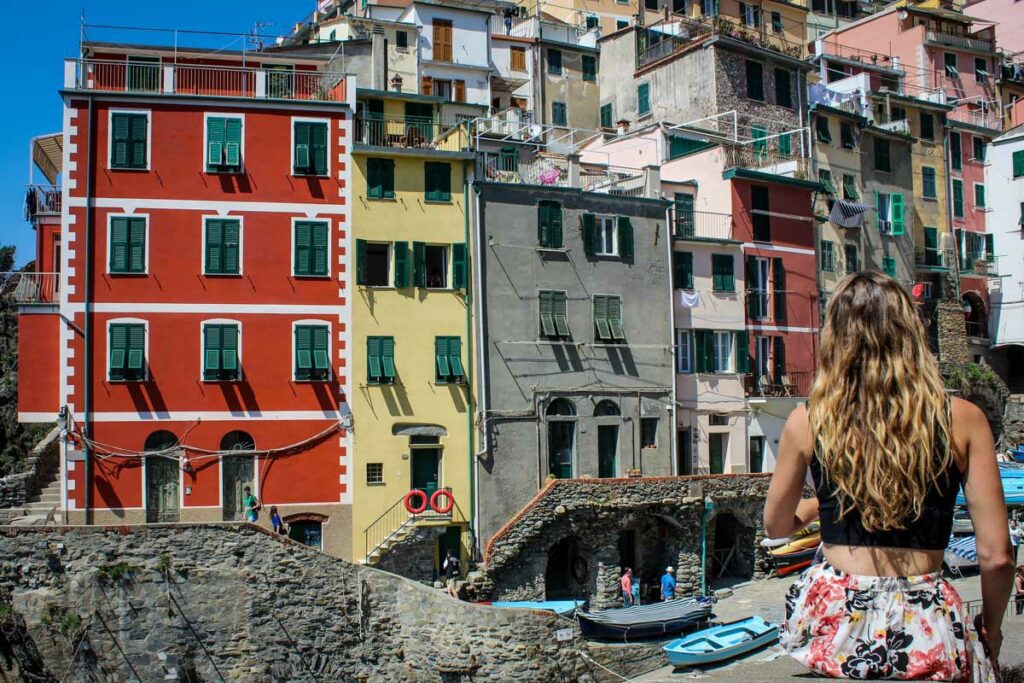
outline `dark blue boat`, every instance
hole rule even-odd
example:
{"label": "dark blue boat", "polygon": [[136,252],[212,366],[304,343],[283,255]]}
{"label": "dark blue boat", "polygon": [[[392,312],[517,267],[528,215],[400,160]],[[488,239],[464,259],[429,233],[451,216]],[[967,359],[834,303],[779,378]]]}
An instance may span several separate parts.
{"label": "dark blue boat", "polygon": [[687,598],[645,605],[591,612],[577,610],[576,615],[583,635],[588,638],[606,640],[633,640],[673,635],[708,619],[717,599],[709,596],[695,596]]}

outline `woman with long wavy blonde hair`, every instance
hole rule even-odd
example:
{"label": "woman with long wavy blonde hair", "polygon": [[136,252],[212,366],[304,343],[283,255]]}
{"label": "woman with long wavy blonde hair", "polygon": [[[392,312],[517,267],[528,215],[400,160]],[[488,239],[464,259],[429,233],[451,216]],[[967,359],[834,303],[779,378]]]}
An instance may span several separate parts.
{"label": "woman with long wavy blonde hair", "polygon": [[[924,329],[909,295],[895,280],[879,273],[857,273],[844,279],[833,294],[822,333],[819,368],[808,404],[794,410],[785,426],[763,515],[768,537],[786,537],[819,518],[824,562],[808,569],[792,586],[786,600],[787,616],[780,639],[789,653],[813,671],[832,677],[916,680],[995,680],[1002,625],[1013,576],[1007,519],[992,434],[983,413],[970,402],[947,397],[936,360],[926,344]],[[969,623],[957,591],[940,575],[944,552],[951,534],[953,506],[962,485],[976,534],[984,605],[976,623]],[[809,471],[815,497],[800,500]]]}

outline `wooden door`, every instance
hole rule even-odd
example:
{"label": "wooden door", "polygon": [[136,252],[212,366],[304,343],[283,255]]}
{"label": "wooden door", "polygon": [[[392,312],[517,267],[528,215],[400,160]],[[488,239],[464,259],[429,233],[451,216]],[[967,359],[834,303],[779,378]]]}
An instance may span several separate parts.
{"label": "wooden door", "polygon": [[448,20],[433,19],[433,60],[449,62],[452,61],[452,22]]}
{"label": "wooden door", "polygon": [[599,478],[613,478],[617,476],[617,467],[618,425],[598,425],[598,440]]}
{"label": "wooden door", "polygon": [[221,460],[222,472],[222,498],[223,520],[228,521],[242,521],[244,517],[244,488],[248,486],[251,490],[255,491],[254,482],[254,456],[244,455],[246,456],[226,456]]}
{"label": "wooden door", "polygon": [[146,489],[147,494],[146,503],[146,518],[148,523],[162,523],[179,521],[179,469],[177,460],[159,456],[151,456],[146,458],[145,467]]}

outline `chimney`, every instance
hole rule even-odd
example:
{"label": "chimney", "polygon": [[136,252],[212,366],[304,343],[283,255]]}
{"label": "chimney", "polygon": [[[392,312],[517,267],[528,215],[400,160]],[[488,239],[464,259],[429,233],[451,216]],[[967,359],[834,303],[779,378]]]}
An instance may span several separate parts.
{"label": "chimney", "polygon": [[630,125],[629,120],[625,119],[621,119],[616,122],[617,128],[616,135],[621,136],[627,133]]}
{"label": "chimney", "polygon": [[385,37],[383,27],[379,25],[374,25],[371,32],[371,88],[378,90],[386,90],[387,86],[385,80],[387,71],[386,68],[387,57],[385,47]]}
{"label": "chimney", "polygon": [[648,165],[643,168],[644,172],[644,181],[645,185],[644,196],[649,198],[660,199],[661,195],[660,166],[656,165]]}

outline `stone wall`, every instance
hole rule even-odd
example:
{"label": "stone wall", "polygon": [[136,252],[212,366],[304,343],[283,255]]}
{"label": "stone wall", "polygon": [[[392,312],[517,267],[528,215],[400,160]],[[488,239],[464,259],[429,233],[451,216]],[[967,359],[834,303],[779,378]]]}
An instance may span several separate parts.
{"label": "stone wall", "polygon": [[[771,569],[767,555],[757,549],[756,541],[763,536],[762,512],[770,475],[751,474],[599,480],[554,480],[489,541],[485,556],[485,568],[498,600],[541,600],[552,597],[549,583],[549,551],[561,542],[573,544],[567,590],[591,601],[592,607],[601,608],[619,603],[618,580],[621,566],[634,564],[644,584],[656,582],[667,564],[675,565],[679,596],[700,592],[702,580],[701,528],[706,497],[715,504],[706,526],[707,559],[710,583],[716,528],[730,526],[736,533],[735,549],[723,574],[743,578],[761,578]],[[636,549],[633,562],[620,556],[620,533],[631,533]],[[725,523],[729,515],[737,524]]]}
{"label": "stone wall", "polygon": [[[0,600],[10,606],[0,611],[0,650],[27,654],[0,661],[0,672],[19,680],[114,680],[379,681],[495,680],[546,681],[592,680],[578,651],[584,646],[572,622],[543,612],[496,609],[453,600],[437,590],[391,574],[353,565],[243,523],[104,528],[4,528],[0,540]],[[571,629],[568,641],[556,640],[557,629]]]}
{"label": "stone wall", "polygon": [[0,478],[0,521],[6,522],[23,515],[23,506],[44,487],[53,476],[59,465],[59,441],[60,429],[55,427],[32,449],[26,462],[26,471]]}
{"label": "stone wall", "polygon": [[434,570],[438,536],[445,531],[445,527],[434,527],[424,526],[415,528],[407,537],[392,545],[382,556],[375,568],[431,585],[436,578]]}

